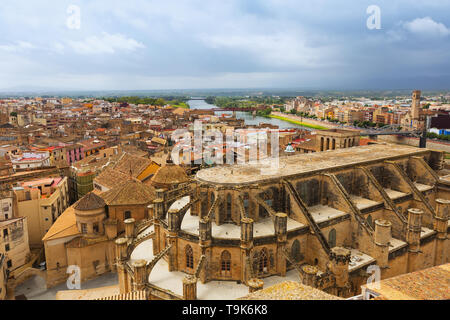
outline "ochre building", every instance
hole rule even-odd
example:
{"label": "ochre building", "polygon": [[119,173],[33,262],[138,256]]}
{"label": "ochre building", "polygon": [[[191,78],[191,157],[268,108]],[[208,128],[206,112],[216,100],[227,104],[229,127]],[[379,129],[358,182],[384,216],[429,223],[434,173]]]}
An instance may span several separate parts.
{"label": "ochre building", "polygon": [[[377,144],[280,158],[278,170],[269,161],[251,165],[223,166],[200,170],[193,181],[159,187],[149,217],[153,219],[153,233],[144,237],[152,238],[152,260],[131,259],[133,251],[142,239],[138,225],[132,220],[125,221],[125,232],[115,241],[117,268],[121,293],[144,290],[149,292],[149,298],[170,299],[197,299],[197,283],[206,284],[213,281],[229,281],[237,285],[245,284],[250,292],[260,290],[274,276],[284,277],[288,273],[297,272],[299,282],[340,297],[350,297],[360,293],[360,288],[372,274],[376,265],[382,279],[428,268],[448,262],[448,219],[450,203],[450,178],[439,175],[443,167],[444,156],[441,152],[398,145]],[[182,294],[176,294],[161,286],[162,280],[155,281],[158,275],[151,272],[162,258],[167,265],[167,271],[175,277],[179,271],[186,275],[178,285],[183,288]]]}

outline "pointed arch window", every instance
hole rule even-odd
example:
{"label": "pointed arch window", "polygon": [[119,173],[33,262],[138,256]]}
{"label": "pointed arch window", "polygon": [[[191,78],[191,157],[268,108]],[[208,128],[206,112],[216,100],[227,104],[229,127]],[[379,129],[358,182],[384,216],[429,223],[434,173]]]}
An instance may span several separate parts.
{"label": "pointed arch window", "polygon": [[332,248],[336,246],[336,231],[337,230],[333,229],[329,232],[328,241],[330,248]]}
{"label": "pointed arch window", "polygon": [[269,272],[268,271],[269,263],[268,257],[268,253],[266,248],[263,248],[260,253],[259,256],[259,263],[258,270],[260,274]]}
{"label": "pointed arch window", "polygon": [[244,207],[247,211],[249,207],[249,193],[245,192],[247,193],[244,193],[243,198]]}
{"label": "pointed arch window", "polygon": [[231,274],[231,254],[226,250],[222,252],[221,257],[221,274],[224,276],[230,276]]}
{"label": "pointed arch window", "polygon": [[295,262],[299,262],[301,259],[300,243],[299,240],[296,239],[293,243],[291,249],[291,255]]}
{"label": "pointed arch window", "polygon": [[226,204],[227,202],[226,209],[226,213],[225,222],[232,222],[232,198],[230,193],[227,194],[227,199]]}
{"label": "pointed arch window", "polygon": [[211,192],[210,197],[210,206],[212,206],[215,200],[215,197],[214,192]]}
{"label": "pointed arch window", "polygon": [[373,220],[371,215],[369,214],[367,218],[367,222],[373,229],[374,227]]}
{"label": "pointed arch window", "polygon": [[187,245],[185,249],[186,263],[186,267],[192,269],[194,268],[194,264],[193,253],[192,247],[189,245]]}

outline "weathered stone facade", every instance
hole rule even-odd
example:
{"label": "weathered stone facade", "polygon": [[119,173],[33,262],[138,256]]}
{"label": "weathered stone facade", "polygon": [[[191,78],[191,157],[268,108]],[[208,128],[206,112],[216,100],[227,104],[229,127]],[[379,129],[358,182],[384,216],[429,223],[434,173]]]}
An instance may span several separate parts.
{"label": "weathered stone facade", "polygon": [[[250,292],[263,288],[263,278],[275,275],[284,276],[289,269],[298,269],[300,282],[339,296],[346,297],[359,294],[361,285],[365,283],[370,275],[367,269],[369,265],[378,265],[382,279],[448,262],[448,219],[450,188],[437,173],[442,167],[443,154],[431,150],[381,144],[312,154],[293,156],[280,159],[280,171],[270,172],[270,166],[266,164],[219,167],[198,171],[194,184],[187,183],[168,190],[158,190],[153,212],[154,232],[151,236],[155,258],[146,264],[135,266],[129,262],[131,252],[142,239],[137,230],[116,242],[121,293],[144,287],[153,292],[160,292],[152,296],[178,298],[151,283],[150,271],[160,258],[166,259],[170,271],[182,271],[188,275],[183,282],[183,299],[195,299],[197,278],[203,283],[215,280],[237,281],[246,284]],[[171,203],[184,197],[190,197],[185,205],[169,210]],[[140,268],[145,270],[145,277],[138,276],[143,272]]]}

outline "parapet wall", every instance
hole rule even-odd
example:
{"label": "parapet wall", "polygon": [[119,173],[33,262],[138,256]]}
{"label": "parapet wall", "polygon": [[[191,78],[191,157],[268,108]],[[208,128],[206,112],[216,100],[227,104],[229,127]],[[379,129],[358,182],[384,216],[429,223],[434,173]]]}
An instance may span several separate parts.
{"label": "parapet wall", "polygon": [[[387,135],[383,136],[378,136],[378,141],[380,141],[392,143],[401,144],[417,147],[419,147],[419,138],[393,135]],[[449,143],[427,139],[427,148],[441,151],[450,152],[450,143]]]}

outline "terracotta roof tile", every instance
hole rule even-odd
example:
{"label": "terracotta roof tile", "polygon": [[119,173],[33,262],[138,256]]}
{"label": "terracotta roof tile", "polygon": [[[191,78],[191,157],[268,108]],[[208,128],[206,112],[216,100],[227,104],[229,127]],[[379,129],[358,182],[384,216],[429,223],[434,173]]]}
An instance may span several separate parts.
{"label": "terracotta roof tile", "polygon": [[125,174],[117,170],[111,168],[107,168],[98,175],[93,181],[97,183],[108,188],[108,189],[112,189],[120,185],[125,181],[130,178],[130,175]]}
{"label": "terracotta roof tile", "polygon": [[125,181],[120,185],[100,195],[105,201],[107,205],[133,205],[146,204],[152,202],[156,198],[156,194],[155,189],[151,186],[147,185],[136,179],[130,179]]}
{"label": "terracotta roof tile", "polygon": [[94,193],[90,192],[89,193],[82,197],[74,206],[75,209],[81,211],[86,211],[98,209],[105,207],[105,203],[103,199],[99,196]]}
{"label": "terracotta roof tile", "polygon": [[397,276],[380,281],[377,287],[377,283],[367,285],[367,288],[379,294],[389,300],[416,300],[450,300],[450,263],[422,270]]}
{"label": "terracotta roof tile", "polygon": [[326,293],[322,291],[302,284],[297,282],[291,281],[287,281],[285,282],[279,283],[269,287],[249,294],[239,299],[240,300],[343,300],[342,298]]}
{"label": "terracotta roof tile", "polygon": [[151,180],[155,185],[166,185],[184,183],[189,181],[188,177],[185,170],[181,167],[172,163],[168,163],[167,165],[158,169],[154,175]]}
{"label": "terracotta roof tile", "polygon": [[146,168],[152,164],[152,160],[145,158],[132,155],[127,153],[116,165],[114,169],[130,177],[130,169],[133,178],[137,178]]}

